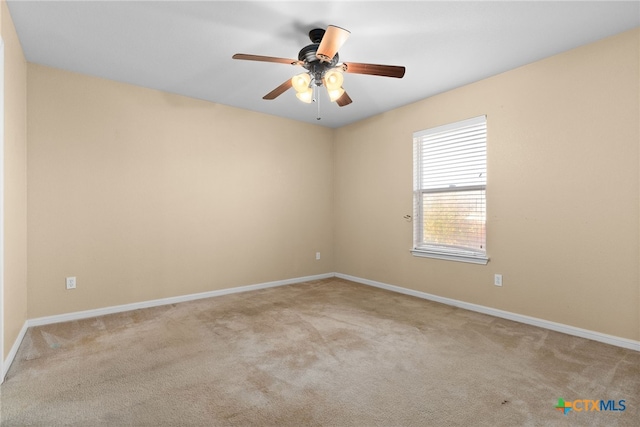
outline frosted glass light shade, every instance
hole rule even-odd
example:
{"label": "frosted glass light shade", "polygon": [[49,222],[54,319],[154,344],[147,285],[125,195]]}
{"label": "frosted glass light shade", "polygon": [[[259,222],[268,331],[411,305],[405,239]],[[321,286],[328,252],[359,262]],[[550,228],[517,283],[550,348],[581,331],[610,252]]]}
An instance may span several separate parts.
{"label": "frosted glass light shade", "polygon": [[344,77],[342,73],[334,69],[327,72],[324,77],[324,81],[325,85],[329,91],[340,89],[344,81]]}
{"label": "frosted glass light shade", "polygon": [[305,92],[309,89],[309,85],[311,80],[309,74],[303,73],[293,77],[291,81],[292,81],[292,85],[296,92],[301,93]]}
{"label": "frosted glass light shade", "polygon": [[311,103],[313,98],[313,91],[311,88],[307,88],[305,91],[296,93],[296,97],[303,102],[307,103]]}
{"label": "frosted glass light shade", "polygon": [[340,98],[344,93],[345,92],[343,88],[339,87],[340,88],[331,90],[327,88],[331,103],[332,102],[333,102]]}

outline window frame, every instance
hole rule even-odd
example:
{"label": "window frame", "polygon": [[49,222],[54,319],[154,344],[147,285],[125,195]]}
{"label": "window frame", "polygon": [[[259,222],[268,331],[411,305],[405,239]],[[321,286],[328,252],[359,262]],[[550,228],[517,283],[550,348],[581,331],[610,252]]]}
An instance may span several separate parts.
{"label": "window frame", "polygon": [[[422,257],[486,265],[489,260],[486,245],[486,160],[487,156],[486,147],[486,128],[487,124],[486,115],[476,117],[436,127],[414,132],[413,137],[413,173],[414,177],[413,192],[414,221],[412,255]],[[458,186],[433,188],[423,188],[422,173],[423,169],[422,148],[422,139],[426,136],[452,132],[471,126],[476,126],[484,124],[484,158],[485,162],[484,171],[484,183]],[[475,250],[450,246],[424,243],[424,221],[423,198],[425,194],[469,192],[472,191],[483,191],[482,198],[485,213],[484,222],[484,241],[482,246],[483,250]]]}

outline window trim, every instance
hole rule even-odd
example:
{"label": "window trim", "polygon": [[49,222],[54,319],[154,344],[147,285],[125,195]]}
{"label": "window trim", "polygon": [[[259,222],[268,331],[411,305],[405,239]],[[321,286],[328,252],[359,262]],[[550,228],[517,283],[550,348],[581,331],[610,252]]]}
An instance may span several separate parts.
{"label": "window trim", "polygon": [[[413,246],[410,251],[413,256],[443,260],[463,262],[484,265],[488,264],[489,258],[486,249],[486,234],[485,237],[485,251],[483,253],[462,249],[449,248],[445,250],[435,247],[431,249],[428,245],[418,246],[417,242],[422,240],[422,234],[424,231],[417,223],[414,224],[413,239]],[[416,174],[416,138],[421,138],[428,135],[456,130],[463,127],[484,122],[486,127],[486,115],[483,115],[416,132],[413,133],[414,144],[414,159],[413,163],[414,171],[414,187],[413,191],[414,209],[414,221],[422,221],[422,213],[418,212],[422,204],[415,199],[421,197],[425,193],[430,193],[451,191],[451,189],[443,188],[442,190],[436,189],[432,189],[426,190],[420,187],[416,180],[420,178],[419,172]],[[486,204],[486,183],[482,185],[469,186],[457,189],[457,191],[462,191],[481,190],[485,192],[484,196]],[[486,226],[486,216],[485,218],[485,228]],[[416,238],[420,235],[420,239]]]}
{"label": "window trim", "polygon": [[472,255],[470,254],[466,255],[461,253],[457,254],[451,253],[447,253],[439,251],[434,250],[432,251],[424,249],[414,249],[416,248],[410,250],[411,254],[416,257],[429,258],[442,260],[455,261],[477,264],[486,265],[490,258],[486,255],[482,256]]}

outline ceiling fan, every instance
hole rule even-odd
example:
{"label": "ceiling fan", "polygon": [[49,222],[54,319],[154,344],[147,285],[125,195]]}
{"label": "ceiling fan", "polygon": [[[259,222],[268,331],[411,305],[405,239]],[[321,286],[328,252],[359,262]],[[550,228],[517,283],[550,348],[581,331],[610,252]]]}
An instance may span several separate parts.
{"label": "ceiling fan", "polygon": [[286,81],[262,98],[266,100],[273,100],[292,87],[297,91],[296,95],[302,102],[311,103],[314,97],[314,89],[324,85],[328,92],[330,100],[342,107],[352,103],[351,99],[342,86],[344,78],[342,73],[364,74],[400,78],[405,75],[405,67],[399,66],[359,63],[349,62],[340,64],[338,52],[351,33],[347,30],[330,24],[326,30],[317,28],[310,31],[309,36],[312,43],[302,48],[299,52],[297,60],[284,58],[247,54],[234,54],[233,59],[280,63],[303,67],[306,71]]}

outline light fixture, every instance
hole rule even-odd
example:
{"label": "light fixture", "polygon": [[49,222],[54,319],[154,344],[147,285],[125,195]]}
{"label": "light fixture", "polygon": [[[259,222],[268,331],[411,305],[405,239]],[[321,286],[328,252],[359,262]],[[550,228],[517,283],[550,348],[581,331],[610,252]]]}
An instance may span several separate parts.
{"label": "light fixture", "polygon": [[307,104],[313,102],[313,91],[312,86],[318,86],[325,85],[331,102],[338,100],[346,91],[341,87],[344,80],[342,72],[335,68],[326,71],[322,70],[318,72],[312,77],[310,73],[302,73],[294,76],[291,80],[291,85],[296,91],[296,97]]}
{"label": "light fixture", "polygon": [[309,87],[307,87],[304,91],[296,93],[296,97],[303,102],[307,103],[311,103],[313,99],[313,90]]}
{"label": "light fixture", "polygon": [[330,99],[331,102],[335,102],[337,100],[345,93],[345,90],[341,87],[337,88],[339,89],[334,89],[332,90],[328,88],[327,89]]}
{"label": "light fixture", "polygon": [[331,69],[325,73],[324,80],[325,85],[329,91],[340,89],[342,85],[344,80],[343,74],[335,69]]}
{"label": "light fixture", "polygon": [[298,93],[302,93],[306,92],[309,87],[311,80],[311,76],[307,73],[302,73],[293,77],[291,81],[293,87]]}

